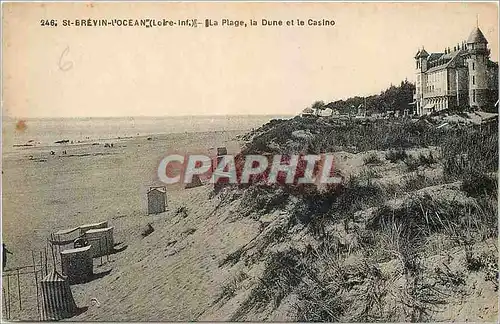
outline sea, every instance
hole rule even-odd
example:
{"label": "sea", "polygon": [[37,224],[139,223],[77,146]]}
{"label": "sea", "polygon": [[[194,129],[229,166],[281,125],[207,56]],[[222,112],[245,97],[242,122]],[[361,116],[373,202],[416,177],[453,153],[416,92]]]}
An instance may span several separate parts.
{"label": "sea", "polygon": [[294,117],[289,115],[220,115],[216,116],[186,116],[164,117],[123,117],[95,118],[91,117],[85,118],[35,118],[20,120],[4,117],[2,121],[2,148],[4,152],[14,150],[18,147],[29,146],[42,146],[53,145],[57,141],[66,140],[74,143],[160,134],[183,133],[218,131],[232,131],[237,130],[242,131],[257,128],[273,119],[288,119]]}

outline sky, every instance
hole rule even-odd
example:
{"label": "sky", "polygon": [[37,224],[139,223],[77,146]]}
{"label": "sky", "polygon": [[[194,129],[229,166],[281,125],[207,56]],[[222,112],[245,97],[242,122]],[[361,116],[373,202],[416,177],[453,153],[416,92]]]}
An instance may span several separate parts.
{"label": "sky", "polygon": [[[477,23],[488,40],[492,60],[498,61],[498,5],[494,3],[214,3],[124,3],[2,3],[3,18],[2,109],[4,115],[12,117],[79,117],[267,114],[285,115],[297,113],[317,100],[328,102],[353,96],[375,94],[405,79],[415,81],[414,56],[422,45],[429,52],[440,52],[466,39]],[[222,19],[242,20],[248,24],[251,18],[260,24],[253,27],[142,27],[62,27],[63,19],[99,19],[129,18],[136,19],[210,19],[220,23]],[[262,19],[305,21],[305,26],[261,26]],[[307,26],[308,19],[335,20],[334,27]],[[56,19],[58,27],[40,26],[43,19]]]}

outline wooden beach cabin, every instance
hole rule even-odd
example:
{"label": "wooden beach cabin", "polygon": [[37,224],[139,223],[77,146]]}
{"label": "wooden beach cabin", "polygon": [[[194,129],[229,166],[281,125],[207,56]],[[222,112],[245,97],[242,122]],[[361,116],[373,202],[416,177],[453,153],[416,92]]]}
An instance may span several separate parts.
{"label": "wooden beach cabin", "polygon": [[93,274],[93,261],[91,251],[91,245],[84,247],[64,250],[60,252],[62,273],[66,276],[70,284],[83,283],[89,281]]}
{"label": "wooden beach cabin", "polygon": [[[227,155],[227,148],[225,147],[220,147],[218,148],[217,149],[217,153],[216,164],[213,168],[214,173],[216,169],[222,159],[223,155]],[[228,179],[226,178],[219,179],[214,183],[214,189],[218,190],[219,189],[226,183],[228,182]]]}
{"label": "wooden beach cabin", "polygon": [[150,188],[147,193],[148,201],[148,214],[157,214],[162,213],[166,211],[166,206],[167,202],[166,197],[166,187],[162,186],[158,187],[150,187]]}
{"label": "wooden beach cabin", "polygon": [[227,148],[225,147],[221,147],[217,148],[217,156],[227,155]]}

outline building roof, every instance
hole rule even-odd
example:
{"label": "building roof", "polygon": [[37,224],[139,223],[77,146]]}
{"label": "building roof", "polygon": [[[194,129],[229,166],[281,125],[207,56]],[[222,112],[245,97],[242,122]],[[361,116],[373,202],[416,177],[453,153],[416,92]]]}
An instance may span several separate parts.
{"label": "building roof", "polygon": [[166,193],[166,188],[164,187],[150,187],[150,188],[147,193],[148,194],[155,192],[155,193],[159,192],[160,193]]}
{"label": "building roof", "polygon": [[[457,57],[464,51],[460,50],[456,50],[456,51],[450,53],[444,54],[439,57],[439,60],[443,60],[443,63],[439,65],[431,67],[427,72],[432,72],[440,70],[449,67],[456,57]],[[435,54],[440,54],[438,53],[433,53],[430,55]]]}
{"label": "building roof", "polygon": [[475,28],[471,33],[468,38],[467,41],[468,44],[473,43],[483,43],[487,44],[488,42],[485,37],[484,35],[479,28]]}
{"label": "building roof", "polygon": [[422,50],[419,50],[416,55],[415,58],[427,57],[430,55],[425,50],[423,47]]}
{"label": "building roof", "polygon": [[431,53],[428,58],[428,61],[432,61],[436,60],[440,58],[445,54],[443,53]]}

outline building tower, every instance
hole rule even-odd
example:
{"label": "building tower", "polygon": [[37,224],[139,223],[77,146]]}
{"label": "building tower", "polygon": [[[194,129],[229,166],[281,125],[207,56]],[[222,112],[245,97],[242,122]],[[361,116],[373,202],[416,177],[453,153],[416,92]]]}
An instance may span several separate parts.
{"label": "building tower", "polygon": [[418,51],[415,56],[416,64],[416,88],[414,98],[416,105],[416,111],[418,115],[422,115],[422,107],[425,105],[423,96],[426,85],[426,76],[425,72],[427,71],[427,59],[429,55],[422,46],[422,49]]}
{"label": "building tower", "polygon": [[475,107],[482,108],[488,104],[488,66],[490,51],[487,47],[488,42],[480,29],[477,26],[471,33],[467,41],[467,51],[465,55],[468,69],[469,81],[469,103],[470,107]]}

